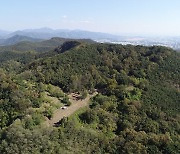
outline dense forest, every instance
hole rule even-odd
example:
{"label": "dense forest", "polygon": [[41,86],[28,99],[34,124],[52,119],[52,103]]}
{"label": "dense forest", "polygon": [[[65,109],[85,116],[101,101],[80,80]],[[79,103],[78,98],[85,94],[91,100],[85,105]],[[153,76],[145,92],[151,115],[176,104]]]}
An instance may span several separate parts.
{"label": "dense forest", "polygon": [[[0,54],[0,153],[6,153],[10,154],[19,153],[42,153],[47,154],[54,153],[81,153],[142,154],[180,154],[180,57],[179,53],[167,47],[155,46],[150,47],[140,46],[108,44],[102,44],[84,41],[74,41],[70,40],[50,51],[36,50],[23,50],[19,51],[9,48],[4,48]],[[46,126],[45,119],[51,119],[55,110],[59,108],[62,104],[68,104],[68,93],[77,92],[86,97],[87,93],[93,93],[95,90],[99,93],[89,101],[89,106],[81,109],[69,117],[63,118],[56,127]],[[60,100],[59,104],[54,103],[50,100],[50,96]]]}

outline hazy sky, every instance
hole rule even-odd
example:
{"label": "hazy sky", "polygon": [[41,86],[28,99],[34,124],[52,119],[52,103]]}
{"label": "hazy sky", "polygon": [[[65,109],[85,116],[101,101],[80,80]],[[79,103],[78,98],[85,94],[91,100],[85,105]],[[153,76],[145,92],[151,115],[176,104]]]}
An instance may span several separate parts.
{"label": "hazy sky", "polygon": [[14,30],[32,28],[48,27],[56,29],[80,29],[103,32],[115,33],[144,34],[167,35],[180,35],[180,0],[0,0],[0,29],[9,30],[13,31]]}

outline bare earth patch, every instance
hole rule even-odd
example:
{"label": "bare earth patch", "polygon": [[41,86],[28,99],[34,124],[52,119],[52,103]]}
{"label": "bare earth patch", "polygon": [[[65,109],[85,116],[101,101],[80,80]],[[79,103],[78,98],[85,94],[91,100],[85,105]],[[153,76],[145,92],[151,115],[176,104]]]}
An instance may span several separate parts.
{"label": "bare earth patch", "polygon": [[75,98],[73,93],[69,95],[68,96],[71,103],[72,103],[71,106],[67,107],[67,109],[61,109],[61,108],[55,111],[53,115],[52,119],[48,120],[50,119],[46,119],[46,121],[47,125],[52,126],[56,123],[60,121],[63,117],[67,117],[69,116],[81,108],[88,106],[88,105],[90,98],[95,96],[96,94],[97,96],[97,92],[93,93],[92,95],[88,95],[85,99],[81,100],[78,100]]}

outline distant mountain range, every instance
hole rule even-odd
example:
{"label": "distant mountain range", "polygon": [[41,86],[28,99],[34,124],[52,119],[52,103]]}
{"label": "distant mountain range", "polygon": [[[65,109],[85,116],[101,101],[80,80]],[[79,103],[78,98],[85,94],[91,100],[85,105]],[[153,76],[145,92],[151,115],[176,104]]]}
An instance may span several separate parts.
{"label": "distant mountain range", "polygon": [[48,28],[42,28],[40,29],[29,29],[18,31],[17,31],[10,33],[6,33],[2,31],[2,33],[0,33],[1,39],[2,37],[7,38],[9,38],[14,36],[17,35],[25,36],[40,39],[49,39],[53,37],[69,38],[76,39],[116,39],[116,40],[122,37],[110,34],[97,32],[93,32],[81,30],[73,30],[59,29],[55,30]]}
{"label": "distant mountain range", "polygon": [[0,38],[2,38],[7,35],[11,33],[11,32],[6,31],[2,30],[0,30]]}
{"label": "distant mountain range", "polygon": [[33,42],[38,42],[42,40],[48,40],[55,37],[65,38],[72,39],[90,39],[96,41],[96,42],[107,43],[125,44],[140,45],[150,46],[157,45],[169,47],[178,50],[180,49],[180,37],[158,37],[138,36],[127,36],[123,35],[123,36],[116,35],[105,33],[97,32],[93,32],[81,30],[75,30],[59,29],[55,30],[48,28],[41,28],[39,29],[29,29],[21,30],[13,32],[4,31],[0,30],[0,46],[13,45],[20,42],[24,41]]}
{"label": "distant mountain range", "polygon": [[0,31],[0,45],[3,46],[9,45],[13,45],[20,42],[25,41],[33,42],[37,42],[41,40],[47,40],[56,37],[74,39],[83,39],[102,40],[110,40],[115,41],[124,39],[120,36],[118,36],[110,34],[97,32],[93,32],[80,30],[71,30],[61,29],[55,30],[48,28],[42,28],[40,29],[29,29],[18,31],[12,32]]}

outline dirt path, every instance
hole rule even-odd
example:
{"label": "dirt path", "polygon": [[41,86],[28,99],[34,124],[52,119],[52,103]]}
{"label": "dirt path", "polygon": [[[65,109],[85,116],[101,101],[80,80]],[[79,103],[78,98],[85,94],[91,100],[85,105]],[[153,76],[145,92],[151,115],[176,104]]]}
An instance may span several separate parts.
{"label": "dirt path", "polygon": [[87,96],[86,99],[82,100],[76,100],[73,96],[73,94],[70,94],[69,97],[71,99],[69,99],[72,104],[66,109],[60,109],[56,110],[54,114],[52,119],[48,120],[47,118],[47,124],[51,126],[54,126],[54,124],[60,121],[63,117],[67,117],[74,113],[76,111],[83,107],[88,106],[88,105],[90,98],[96,95],[97,95],[96,91],[94,94],[90,95]]}

